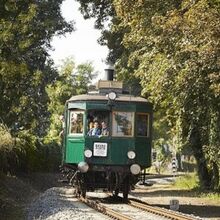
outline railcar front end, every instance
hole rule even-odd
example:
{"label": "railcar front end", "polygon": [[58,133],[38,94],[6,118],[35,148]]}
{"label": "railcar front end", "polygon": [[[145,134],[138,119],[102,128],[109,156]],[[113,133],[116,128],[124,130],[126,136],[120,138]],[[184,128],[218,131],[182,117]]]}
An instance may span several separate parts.
{"label": "railcar front end", "polygon": [[[63,167],[68,173],[69,180],[77,188],[77,194],[81,194],[85,197],[86,191],[93,191],[99,189],[110,191],[116,195],[121,191],[126,200],[130,188],[138,181],[138,177],[141,171],[151,165],[152,118],[152,105],[143,98],[124,94],[118,91],[118,88],[114,89],[111,82],[109,90],[105,89],[91,94],[75,96],[66,102],[65,121],[65,127],[63,159]],[[94,121],[98,122],[100,127],[102,122],[107,125],[108,133],[104,134],[101,133],[94,135],[89,134],[90,126]],[[109,81],[104,81],[105,85]],[[102,130],[101,126],[99,129]]]}

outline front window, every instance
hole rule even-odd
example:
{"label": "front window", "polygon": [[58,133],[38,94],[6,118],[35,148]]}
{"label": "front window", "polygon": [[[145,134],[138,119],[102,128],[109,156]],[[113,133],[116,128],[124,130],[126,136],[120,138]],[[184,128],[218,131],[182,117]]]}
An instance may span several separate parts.
{"label": "front window", "polygon": [[132,112],[113,112],[113,126],[112,135],[115,136],[133,136],[134,113]]}
{"label": "front window", "polygon": [[87,134],[89,136],[109,136],[109,111],[103,110],[89,110],[87,116],[88,131]]}
{"label": "front window", "polygon": [[84,112],[82,111],[70,111],[70,128],[69,133],[72,134],[83,134],[83,116]]}
{"label": "front window", "polygon": [[137,113],[137,131],[136,129],[137,136],[148,136],[148,132],[149,128],[148,130],[149,122],[149,115],[145,113]]}

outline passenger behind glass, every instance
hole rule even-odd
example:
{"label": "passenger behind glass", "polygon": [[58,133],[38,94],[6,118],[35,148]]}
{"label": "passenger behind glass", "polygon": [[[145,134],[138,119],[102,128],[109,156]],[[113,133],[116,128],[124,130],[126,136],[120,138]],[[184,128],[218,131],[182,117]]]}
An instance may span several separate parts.
{"label": "passenger behind glass", "polygon": [[102,125],[101,134],[101,135],[106,136],[110,135],[109,134],[109,130],[106,123],[105,122],[104,120],[101,124]]}
{"label": "passenger behind glass", "polygon": [[137,130],[137,134],[140,136],[147,136],[147,124],[146,120],[142,121],[139,121],[138,123]]}
{"label": "passenger behind glass", "polygon": [[100,130],[98,121],[95,121],[94,123],[94,127],[89,130],[88,135],[89,136],[99,136],[101,134],[101,130]]}
{"label": "passenger behind glass", "polygon": [[89,124],[89,131],[94,127],[94,123],[91,121]]}

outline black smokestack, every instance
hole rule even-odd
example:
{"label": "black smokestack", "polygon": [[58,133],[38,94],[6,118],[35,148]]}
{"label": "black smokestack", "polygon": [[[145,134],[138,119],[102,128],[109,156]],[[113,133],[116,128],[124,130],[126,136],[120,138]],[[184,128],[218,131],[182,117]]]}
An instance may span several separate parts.
{"label": "black smokestack", "polygon": [[108,66],[105,70],[104,76],[104,80],[106,80],[113,81],[114,75],[114,67],[112,66]]}

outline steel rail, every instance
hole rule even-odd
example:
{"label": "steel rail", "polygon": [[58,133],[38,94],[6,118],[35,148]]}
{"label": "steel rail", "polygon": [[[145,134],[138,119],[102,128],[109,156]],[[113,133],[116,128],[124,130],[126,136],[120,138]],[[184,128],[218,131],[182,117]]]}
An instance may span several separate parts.
{"label": "steel rail", "polygon": [[103,205],[102,205],[97,201],[93,201],[86,198],[80,197],[79,199],[85,204],[99,212],[110,217],[114,219],[121,220],[132,220],[132,218],[130,218],[130,217],[119,213]]}
{"label": "steel rail", "polygon": [[154,207],[150,205],[149,205],[144,202],[134,199],[129,199],[128,204],[134,207],[142,210],[145,211],[152,213],[156,215],[158,215],[174,220],[193,220],[197,219],[190,216],[186,216],[182,214],[173,212],[173,211],[168,210],[159,208],[160,207]]}

